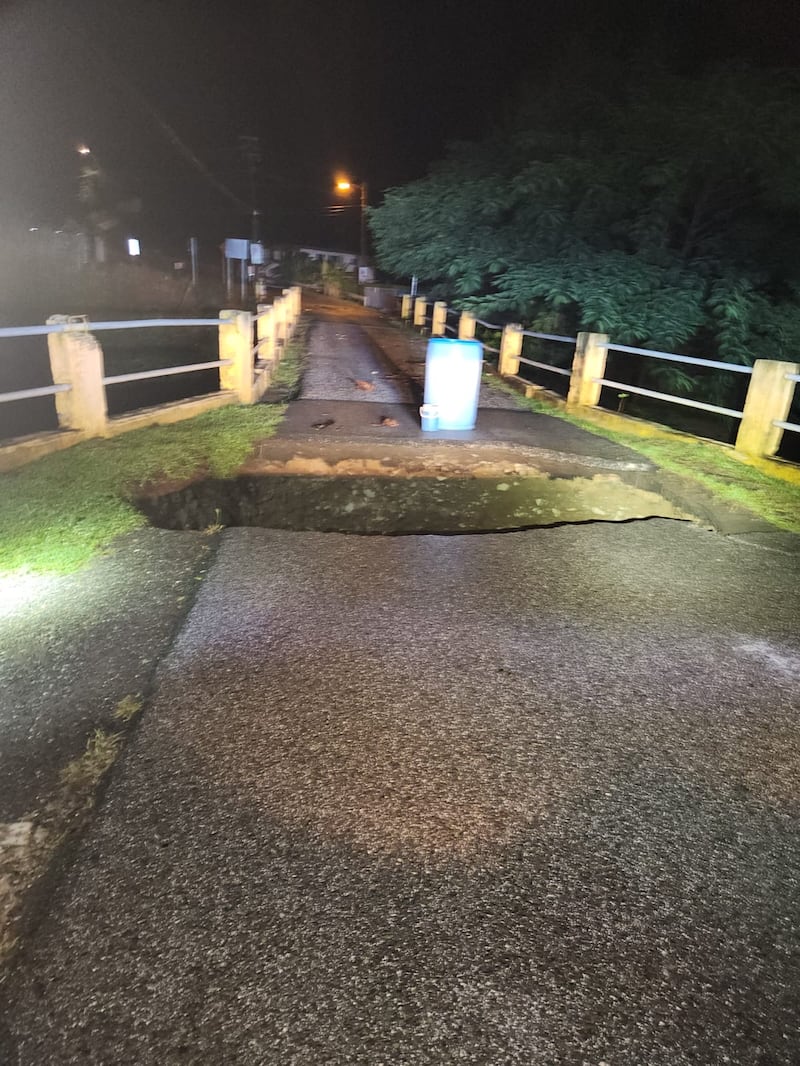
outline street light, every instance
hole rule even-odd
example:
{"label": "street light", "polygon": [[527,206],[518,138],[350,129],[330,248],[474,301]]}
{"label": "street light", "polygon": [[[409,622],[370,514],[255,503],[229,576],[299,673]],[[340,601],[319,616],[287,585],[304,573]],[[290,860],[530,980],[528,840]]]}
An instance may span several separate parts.
{"label": "street light", "polygon": [[344,193],[348,193],[355,189],[359,189],[360,195],[360,266],[366,266],[366,220],[367,194],[367,183],[363,181],[359,182],[354,182],[345,178],[337,179],[336,186],[337,191]]}

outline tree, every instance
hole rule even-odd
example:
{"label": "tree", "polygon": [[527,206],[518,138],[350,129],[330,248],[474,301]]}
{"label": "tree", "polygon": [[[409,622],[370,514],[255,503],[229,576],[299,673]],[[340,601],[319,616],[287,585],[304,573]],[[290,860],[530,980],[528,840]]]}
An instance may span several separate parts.
{"label": "tree", "polygon": [[507,314],[534,324],[609,332],[616,342],[695,351],[747,364],[757,355],[795,357],[800,349],[800,261],[796,251],[800,234],[800,187],[795,168],[800,152],[800,79],[796,73],[728,68],[694,79],[662,75],[639,80],[616,95],[564,86],[524,101],[509,124],[480,143],[455,145],[425,179],[388,191],[382,206],[370,211],[370,224],[380,265],[398,274],[415,274],[465,305]]}

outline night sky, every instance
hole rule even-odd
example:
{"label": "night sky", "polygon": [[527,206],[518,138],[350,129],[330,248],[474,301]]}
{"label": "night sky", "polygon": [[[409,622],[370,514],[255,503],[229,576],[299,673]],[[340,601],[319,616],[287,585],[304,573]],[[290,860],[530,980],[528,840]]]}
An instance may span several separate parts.
{"label": "night sky", "polygon": [[669,69],[693,74],[707,63],[740,58],[761,66],[800,66],[800,4],[784,0],[532,0],[527,2],[452,0],[390,4],[382,0],[266,0],[211,4],[196,0],[19,0],[0,6],[0,217],[23,217],[32,224],[61,225],[75,210],[79,165],[76,144],[90,144],[116,199],[140,197],[143,210],[131,227],[169,252],[195,233],[207,241],[248,233],[249,182],[237,144],[240,134],[260,136],[263,149],[256,199],[263,212],[263,233],[268,240],[353,247],[357,240],[357,211],[327,216],[333,174],[339,169],[368,182],[371,202],[378,203],[383,189],[421,176],[451,140],[482,136],[509,111],[521,81],[545,85],[556,71],[576,70],[589,62],[594,76],[618,81],[627,69],[656,58]]}

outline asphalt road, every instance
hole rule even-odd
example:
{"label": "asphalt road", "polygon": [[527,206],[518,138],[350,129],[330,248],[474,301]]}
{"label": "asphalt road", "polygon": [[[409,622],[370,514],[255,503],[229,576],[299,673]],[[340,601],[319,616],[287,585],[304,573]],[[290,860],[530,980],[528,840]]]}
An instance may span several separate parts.
{"label": "asphalt road", "polygon": [[800,1049],[800,889],[799,558],[728,539],[683,523],[657,519],[629,524],[591,524],[500,535],[386,538],[229,529],[185,625],[158,673],[155,690],[74,863],[8,986],[4,1050],[8,1066],[75,1064],[502,1064],[585,1066],[790,1066]]}

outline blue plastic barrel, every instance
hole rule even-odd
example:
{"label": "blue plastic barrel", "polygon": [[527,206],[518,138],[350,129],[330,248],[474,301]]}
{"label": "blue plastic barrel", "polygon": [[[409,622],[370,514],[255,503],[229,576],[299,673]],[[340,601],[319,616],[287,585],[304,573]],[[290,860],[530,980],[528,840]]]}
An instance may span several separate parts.
{"label": "blue plastic barrel", "polygon": [[483,358],[482,346],[478,341],[443,338],[432,338],[427,345],[424,396],[424,405],[433,405],[438,411],[437,429],[455,431],[473,429],[476,422]]}

